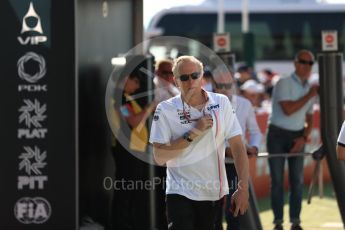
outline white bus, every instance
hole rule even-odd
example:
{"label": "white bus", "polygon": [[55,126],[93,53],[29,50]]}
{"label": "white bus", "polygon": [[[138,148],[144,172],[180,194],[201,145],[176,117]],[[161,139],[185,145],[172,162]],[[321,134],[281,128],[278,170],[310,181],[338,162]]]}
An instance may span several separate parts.
{"label": "white bus", "polygon": [[[315,54],[321,51],[321,30],[338,30],[339,51],[343,52],[345,48],[344,44],[345,40],[345,4],[327,4],[324,0],[249,0],[249,30],[254,36],[255,58],[255,68],[258,72],[264,68],[271,68],[272,70],[282,74],[290,73],[292,70],[292,60],[297,50],[303,48],[312,50]],[[213,33],[217,31],[217,20],[218,0],[209,0],[197,6],[186,6],[176,7],[164,10],[156,14],[152,19],[146,32],[146,37],[151,38],[157,36],[178,36],[187,37],[198,41],[211,48],[212,47]],[[224,0],[225,24],[225,32],[229,32],[231,37],[231,51],[235,53],[237,62],[243,62],[243,37],[241,27],[241,0]],[[150,43],[149,48],[150,52],[156,56],[171,56],[170,51],[174,48],[168,44]],[[198,56],[198,46],[191,44],[189,51],[183,51]]]}

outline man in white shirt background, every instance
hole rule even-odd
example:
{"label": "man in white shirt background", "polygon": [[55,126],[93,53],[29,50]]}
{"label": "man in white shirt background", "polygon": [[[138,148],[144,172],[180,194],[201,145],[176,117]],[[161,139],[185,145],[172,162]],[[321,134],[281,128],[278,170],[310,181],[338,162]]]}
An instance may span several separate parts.
{"label": "man in white shirt background", "polygon": [[[232,74],[229,70],[226,65],[221,65],[216,68],[213,72],[214,86],[215,92],[226,95],[230,100],[242,130],[243,134],[243,142],[246,143],[245,137],[248,132],[249,141],[246,145],[246,149],[249,156],[257,155],[258,151],[261,141],[262,135],[257,123],[256,118],[253,107],[250,101],[243,97],[235,95],[236,91],[236,83],[233,78]],[[234,217],[231,211],[231,196],[235,190],[233,185],[237,178],[236,169],[234,164],[226,164],[226,170],[229,183],[229,195],[227,195],[225,199],[226,206],[224,211],[227,223],[227,229],[235,230],[239,229],[240,221],[238,217]],[[218,229],[222,229],[221,225],[222,217],[222,213],[218,218],[218,222],[216,225]],[[231,155],[231,150],[228,145],[225,151],[229,153],[226,155]]]}
{"label": "man in white shirt background", "polygon": [[155,101],[160,102],[166,100],[179,94],[180,93],[178,89],[175,85],[172,69],[173,63],[171,60],[167,59],[164,59],[157,61],[155,71],[156,76],[155,77],[153,81],[155,85],[155,92],[154,90]]}

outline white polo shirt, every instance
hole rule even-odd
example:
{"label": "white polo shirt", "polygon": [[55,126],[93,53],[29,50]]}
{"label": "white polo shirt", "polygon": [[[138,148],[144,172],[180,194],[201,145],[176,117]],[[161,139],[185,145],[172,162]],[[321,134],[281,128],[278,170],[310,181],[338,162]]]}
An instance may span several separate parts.
{"label": "white polo shirt", "polygon": [[[209,200],[213,201],[218,200],[228,193],[228,184],[226,176],[224,160],[225,158],[225,148],[224,141],[242,133],[241,128],[237,119],[235,113],[229,100],[226,96],[219,94],[206,92],[209,99],[203,111],[200,111],[184,103],[185,115],[190,116],[190,120],[199,118],[205,114],[211,114],[214,120],[212,129],[207,130],[203,135],[198,137],[186,148],[181,150],[181,154],[167,162],[167,171],[166,194],[179,194],[193,200]],[[189,131],[195,126],[196,122],[187,120],[184,115],[183,110],[183,105],[180,94],[166,101],[161,102],[157,107],[152,124],[150,138],[150,143],[156,143],[167,144],[176,139],[182,137],[185,132]]]}
{"label": "white polo shirt", "polygon": [[232,100],[231,102],[235,111],[238,120],[244,134],[243,135],[243,141],[246,142],[245,135],[244,135],[247,131],[249,135],[249,143],[248,141],[249,146],[254,146],[258,148],[259,149],[261,141],[262,135],[259,127],[257,123],[255,114],[254,109],[250,101],[247,99],[243,97],[235,95],[232,96]]}

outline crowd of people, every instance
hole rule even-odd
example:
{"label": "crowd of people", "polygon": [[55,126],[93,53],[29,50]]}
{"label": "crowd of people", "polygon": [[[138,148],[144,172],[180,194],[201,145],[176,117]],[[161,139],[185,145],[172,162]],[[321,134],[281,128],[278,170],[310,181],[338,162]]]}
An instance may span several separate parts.
{"label": "crowd of people", "polygon": [[[267,68],[256,74],[252,68],[244,65],[233,71],[232,67],[225,64],[211,69],[192,56],[182,56],[174,60],[157,60],[154,81],[154,101],[141,107],[132,96],[140,86],[140,78],[134,73],[129,73],[122,82],[121,101],[114,101],[114,110],[122,125],[128,127],[128,145],[116,144],[113,150],[116,167],[115,179],[140,180],[144,174],[140,169],[144,168],[134,155],[147,152],[147,143],[152,143],[154,158],[157,164],[163,166],[156,169],[157,175],[167,183],[161,189],[166,193],[158,193],[156,201],[159,212],[159,229],[177,230],[182,229],[223,229],[223,214],[227,223],[227,229],[240,229],[241,221],[240,216],[245,214],[248,207],[250,179],[248,169],[248,158],[258,154],[262,135],[254,115],[265,112],[270,114],[267,137],[267,149],[269,154],[302,152],[310,134],[312,125],[312,111],[318,92],[318,85],[308,83],[315,56],[309,50],[300,50],[293,61],[295,68],[290,76],[282,77]],[[301,210],[303,179],[303,157],[277,157],[269,159],[269,164],[271,179],[271,203],[274,216],[274,230],[282,230],[284,195],[283,182],[285,161],[288,161],[290,190],[289,199],[291,230],[302,230],[300,215]],[[134,211],[133,205],[139,207],[144,196],[136,200],[137,192],[115,191],[113,206],[114,220],[114,229],[143,229],[144,217],[142,213]],[[337,150],[341,158],[345,158],[345,128],[342,128],[342,133],[339,137]],[[143,218],[138,226],[127,216],[132,214]],[[151,129],[142,124],[153,114]],[[233,159],[234,164],[225,164],[225,156]],[[123,208],[128,208],[133,211],[127,214]],[[128,170],[128,167],[135,167],[135,170]]]}

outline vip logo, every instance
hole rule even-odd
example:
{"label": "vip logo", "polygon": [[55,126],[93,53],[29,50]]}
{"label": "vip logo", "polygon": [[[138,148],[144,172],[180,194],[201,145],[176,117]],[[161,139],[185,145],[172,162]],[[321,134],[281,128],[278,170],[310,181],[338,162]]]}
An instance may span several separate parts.
{"label": "vip logo", "polygon": [[[29,31],[35,31],[41,34],[43,33],[42,27],[41,24],[41,20],[39,16],[36,12],[33,6],[33,4],[34,3],[30,2],[29,8],[25,16],[23,17],[22,28],[21,32],[22,34]],[[30,17],[32,17],[36,19],[36,21],[35,25],[31,26],[32,27],[28,26],[27,21]]]}
{"label": "vip logo", "polygon": [[45,36],[31,36],[24,38],[23,38],[19,36],[18,35],[18,40],[21,45],[27,45],[29,44],[34,45],[38,45],[39,43],[43,43],[47,41],[47,37]]}
{"label": "vip logo", "polygon": [[25,122],[24,123],[29,129],[32,125],[37,128],[41,128],[42,127],[41,122],[42,122],[46,119],[47,115],[45,115],[46,109],[46,104],[41,105],[39,101],[36,98],[34,102],[28,99],[24,100],[25,105],[21,106],[18,111],[21,113],[19,117],[19,123]]}
{"label": "vip logo", "polygon": [[19,164],[19,170],[20,170],[24,169],[27,174],[30,175],[32,173],[36,175],[40,175],[42,174],[41,169],[43,169],[47,164],[45,160],[47,156],[46,151],[45,151],[41,153],[41,150],[36,146],[35,145],[33,150],[30,146],[25,146],[23,147],[25,151],[26,152],[21,153],[19,157],[17,157],[21,160]]}
{"label": "vip logo", "polygon": [[25,224],[41,224],[47,221],[50,217],[52,210],[49,202],[45,199],[41,197],[36,197],[32,198],[28,197],[23,197],[16,202],[14,209],[14,214],[17,220],[22,223]]}
{"label": "vip logo", "polygon": [[[45,76],[46,72],[46,63],[44,57],[33,52],[28,52],[18,60],[17,64],[18,70],[18,74],[20,78],[27,81],[31,83],[35,83],[36,82],[40,79]],[[31,60],[32,60],[38,63],[39,70],[34,74],[32,75],[28,73],[27,72],[25,69],[25,64]]]}
{"label": "vip logo", "polygon": [[20,191],[21,190],[25,187],[23,186],[29,186],[29,189],[33,189],[32,190],[36,188],[36,183],[37,181],[38,189],[44,189],[44,182],[48,181],[48,177],[46,176],[18,176],[18,182],[17,187]]}
{"label": "vip logo", "polygon": [[[35,10],[32,2],[30,2],[29,8],[27,12],[23,18],[22,25],[21,34],[24,34],[28,32],[32,32],[36,33],[43,34],[43,33],[40,16],[37,14]],[[38,35],[40,36],[28,36],[24,38],[19,36],[18,35],[18,40],[20,44],[25,45],[31,44],[32,45],[37,45],[41,43],[43,43],[47,41],[47,37],[42,35]]]}

